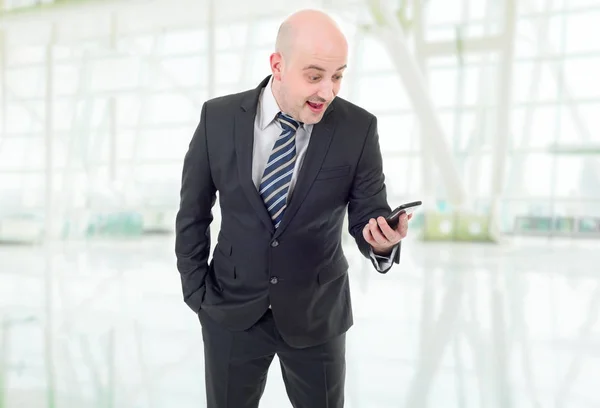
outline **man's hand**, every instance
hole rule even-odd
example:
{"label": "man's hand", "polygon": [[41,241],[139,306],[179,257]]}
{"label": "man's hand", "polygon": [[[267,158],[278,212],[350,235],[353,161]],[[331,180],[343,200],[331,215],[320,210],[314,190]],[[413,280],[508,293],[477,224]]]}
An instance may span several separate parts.
{"label": "man's hand", "polygon": [[408,228],[408,221],[412,218],[412,214],[408,215],[404,213],[399,218],[398,224],[394,230],[388,224],[384,217],[381,216],[376,219],[372,218],[365,226],[363,230],[363,235],[366,241],[370,244],[373,249],[373,253],[377,255],[386,256],[391,254],[393,247],[398,244],[401,240],[407,236]]}

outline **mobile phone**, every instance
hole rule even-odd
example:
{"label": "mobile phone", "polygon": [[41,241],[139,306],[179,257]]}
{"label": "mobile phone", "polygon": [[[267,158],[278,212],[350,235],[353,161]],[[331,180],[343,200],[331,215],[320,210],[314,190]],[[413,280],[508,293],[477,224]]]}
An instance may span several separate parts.
{"label": "mobile phone", "polygon": [[422,201],[416,201],[412,202],[406,203],[399,206],[390,213],[386,218],[386,220],[390,226],[390,227],[395,228],[399,220],[400,215],[404,213],[411,214],[418,207],[422,204]]}

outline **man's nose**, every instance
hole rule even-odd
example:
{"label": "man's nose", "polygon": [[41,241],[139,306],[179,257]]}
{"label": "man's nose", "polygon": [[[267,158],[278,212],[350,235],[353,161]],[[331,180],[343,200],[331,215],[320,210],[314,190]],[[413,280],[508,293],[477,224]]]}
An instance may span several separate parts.
{"label": "man's nose", "polygon": [[329,81],[323,81],[319,89],[318,95],[319,97],[327,102],[332,100],[335,95],[334,96],[333,89],[333,84]]}

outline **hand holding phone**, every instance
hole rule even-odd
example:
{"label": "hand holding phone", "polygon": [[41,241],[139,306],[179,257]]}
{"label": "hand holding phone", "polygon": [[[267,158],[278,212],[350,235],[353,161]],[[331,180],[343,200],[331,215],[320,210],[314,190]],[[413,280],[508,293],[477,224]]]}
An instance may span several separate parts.
{"label": "hand holding phone", "polygon": [[421,205],[423,201],[416,201],[403,204],[394,209],[386,218],[386,220],[391,228],[395,229],[398,223],[400,215],[405,214],[403,213],[409,214],[413,213],[415,209]]}
{"label": "hand holding phone", "polygon": [[407,224],[398,229],[399,219],[402,214],[407,214],[410,216],[414,210],[422,204],[421,200],[404,204],[396,208],[386,217],[371,218],[362,231],[364,239],[369,244],[376,255],[387,256],[390,254],[396,244],[406,237],[408,228]]}

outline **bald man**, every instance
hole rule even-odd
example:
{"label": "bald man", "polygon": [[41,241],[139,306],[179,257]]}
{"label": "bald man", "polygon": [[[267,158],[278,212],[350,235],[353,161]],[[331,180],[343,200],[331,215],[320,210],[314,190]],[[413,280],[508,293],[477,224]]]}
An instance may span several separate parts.
{"label": "bald man", "polygon": [[[204,344],[207,408],[256,408],[263,393],[270,364],[277,353],[287,393],[294,408],[340,408],[344,406],[345,358],[345,334],[353,323],[347,261],[342,246],[343,221],[347,210],[350,232],[363,256],[371,260],[375,269],[384,274],[399,260],[401,240],[407,235],[407,219],[404,215],[394,230],[382,218],[389,213],[375,116],[338,96],[347,63],[348,44],[343,34],[331,18],[315,10],[304,10],[290,16],[280,27],[274,52],[270,57],[271,74],[252,90],[207,101],[202,108],[200,120],[184,160],[180,206],[176,221],[176,252],[185,303],[200,317]],[[222,221],[215,250],[210,258],[212,210],[218,190]]]}

